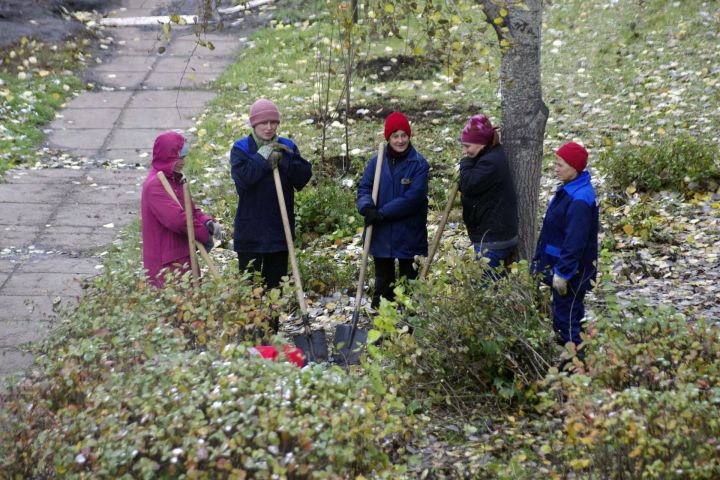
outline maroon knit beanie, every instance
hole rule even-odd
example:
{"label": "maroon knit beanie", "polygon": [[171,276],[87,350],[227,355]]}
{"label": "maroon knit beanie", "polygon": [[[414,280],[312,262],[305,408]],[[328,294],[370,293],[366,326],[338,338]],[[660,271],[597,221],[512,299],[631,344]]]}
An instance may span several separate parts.
{"label": "maroon knit beanie", "polygon": [[249,121],[252,128],[259,124],[270,121],[280,122],[280,114],[278,108],[272,101],[265,99],[256,100],[251,107]]}
{"label": "maroon knit beanie", "polygon": [[496,134],[496,127],[493,127],[489,119],[484,114],[479,114],[471,117],[467,122],[461,134],[461,141],[464,143],[484,145],[493,144]]}
{"label": "maroon knit beanie", "polygon": [[555,153],[560,157],[569,165],[575,169],[578,173],[583,171],[587,165],[588,153],[584,147],[577,143],[573,142],[569,142],[559,148]]}
{"label": "maroon knit beanie", "polygon": [[405,132],[411,138],[411,127],[409,121],[405,115],[400,112],[392,112],[387,118],[385,122],[384,133],[385,140],[389,140],[390,136],[396,131],[401,130]]}

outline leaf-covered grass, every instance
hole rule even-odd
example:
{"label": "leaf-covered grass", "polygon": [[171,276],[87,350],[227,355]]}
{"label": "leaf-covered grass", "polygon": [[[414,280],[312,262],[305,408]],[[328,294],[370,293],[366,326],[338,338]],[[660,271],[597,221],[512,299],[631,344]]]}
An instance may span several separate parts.
{"label": "leaf-covered grass", "polygon": [[48,45],[37,41],[24,38],[18,44],[7,47],[0,52],[0,117],[2,121],[0,128],[0,175],[10,167],[30,163],[34,164],[38,159],[38,146],[44,141],[45,135],[42,128],[53,120],[57,111],[62,107],[67,99],[84,87],[78,72],[86,63],[86,53],[92,41],[84,37],[56,45]]}

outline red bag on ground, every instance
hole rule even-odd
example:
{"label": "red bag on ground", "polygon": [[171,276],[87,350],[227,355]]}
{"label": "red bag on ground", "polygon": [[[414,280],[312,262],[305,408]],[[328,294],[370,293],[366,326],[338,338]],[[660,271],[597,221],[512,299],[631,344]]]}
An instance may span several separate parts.
{"label": "red bag on ground", "polygon": [[303,367],[305,364],[305,357],[300,349],[292,347],[289,345],[285,345],[280,353],[275,346],[257,346],[253,347],[248,350],[249,354],[259,355],[264,358],[276,361],[282,356],[286,360],[294,364],[299,367]]}

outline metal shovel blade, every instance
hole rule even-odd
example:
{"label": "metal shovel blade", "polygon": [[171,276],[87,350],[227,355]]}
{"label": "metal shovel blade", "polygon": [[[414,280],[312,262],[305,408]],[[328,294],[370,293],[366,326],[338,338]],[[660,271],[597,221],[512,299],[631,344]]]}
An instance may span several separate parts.
{"label": "metal shovel blade", "polygon": [[324,330],[319,330],[310,332],[310,335],[298,335],[294,337],[294,343],[304,354],[308,362],[319,363],[327,362],[329,358],[329,354],[327,344],[326,334]]}
{"label": "metal shovel blade", "polygon": [[359,358],[361,353],[367,342],[368,331],[365,329],[356,328],[351,346],[352,325],[337,325],[334,338],[334,344],[337,353],[333,360],[340,365],[348,366],[351,365],[356,365],[360,363]]}

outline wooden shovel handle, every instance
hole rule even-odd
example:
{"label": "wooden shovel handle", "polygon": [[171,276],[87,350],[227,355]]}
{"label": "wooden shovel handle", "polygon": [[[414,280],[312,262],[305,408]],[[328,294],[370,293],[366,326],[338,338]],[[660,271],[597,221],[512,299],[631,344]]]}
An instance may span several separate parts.
{"label": "wooden shovel handle", "polygon": [[196,282],[199,278],[199,269],[197,257],[195,250],[195,244],[194,225],[189,188],[188,184],[186,182],[183,186],[187,232],[190,254],[191,266],[193,277]]}
{"label": "wooden shovel handle", "polygon": [[[369,225],[365,230],[365,237],[362,257],[360,274],[355,299],[355,308],[356,312],[359,307],[363,292],[368,259],[372,237],[373,225]],[[382,170],[384,146],[381,142],[379,146],[373,182],[372,195],[373,204],[377,205],[378,196]]]}
{"label": "wooden shovel handle", "polygon": [[444,210],[437,230],[434,236],[428,256],[424,264],[419,277],[420,280],[424,279],[434,258],[450,212],[454,203],[459,187],[459,182],[454,182],[450,192],[446,206]]}
{"label": "wooden shovel handle", "polygon": [[291,263],[292,272],[296,287],[296,294],[304,319],[307,315],[307,306],[305,301],[304,294],[292,237],[282,186],[280,175],[277,166],[273,170],[273,175],[283,226],[289,255]]}

